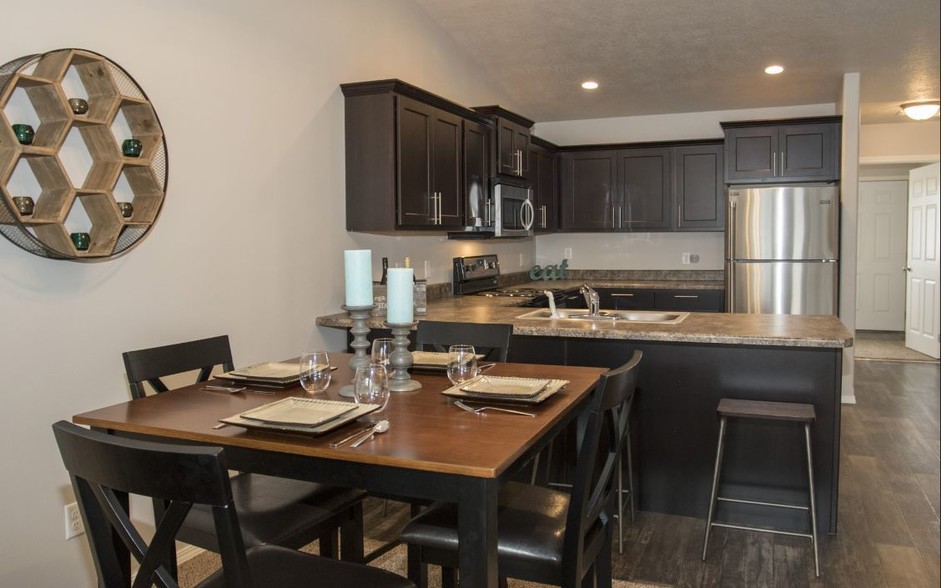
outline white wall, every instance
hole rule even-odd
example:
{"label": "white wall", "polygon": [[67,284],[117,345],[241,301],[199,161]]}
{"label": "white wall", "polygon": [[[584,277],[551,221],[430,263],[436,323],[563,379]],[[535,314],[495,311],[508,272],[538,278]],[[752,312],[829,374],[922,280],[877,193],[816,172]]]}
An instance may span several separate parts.
{"label": "white wall", "polygon": [[863,165],[910,163],[930,163],[938,160],[941,149],[941,123],[937,120],[861,125],[860,134],[859,161]]}
{"label": "white wall", "polygon": [[[33,0],[4,6],[4,30],[0,63],[64,47],[80,47],[102,53],[128,70],[151,98],[164,127],[169,149],[169,181],[165,207],[151,235],[129,254],[112,261],[85,264],[41,259],[0,239],[0,303],[5,310],[0,339],[4,402],[0,425],[5,440],[0,449],[5,482],[0,490],[0,586],[94,586],[84,537],[64,541],[63,505],[73,498],[49,427],[56,419],[128,399],[121,351],[224,333],[229,334],[239,364],[293,356],[309,342],[338,349],[344,342],[339,332],[312,326],[316,315],[338,312],[342,299],[342,249],[373,247],[377,276],[379,257],[430,259],[435,275],[449,272],[451,254],[470,254],[477,245],[440,243],[438,238],[387,239],[344,232],[344,151],[342,82],[397,77],[466,105],[507,103],[500,88],[487,82],[487,72],[467,58],[410,3],[381,0],[333,1],[166,0],[159,2]],[[525,264],[533,264],[534,245],[531,240],[488,248],[525,256]]]}

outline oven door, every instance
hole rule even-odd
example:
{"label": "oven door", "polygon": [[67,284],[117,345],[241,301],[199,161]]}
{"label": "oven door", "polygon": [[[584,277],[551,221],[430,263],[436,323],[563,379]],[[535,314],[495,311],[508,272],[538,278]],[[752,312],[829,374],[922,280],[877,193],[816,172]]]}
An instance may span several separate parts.
{"label": "oven door", "polygon": [[494,214],[494,237],[525,237],[534,235],[532,229],[535,215],[532,202],[530,189],[509,184],[502,183],[494,185],[493,192]]}

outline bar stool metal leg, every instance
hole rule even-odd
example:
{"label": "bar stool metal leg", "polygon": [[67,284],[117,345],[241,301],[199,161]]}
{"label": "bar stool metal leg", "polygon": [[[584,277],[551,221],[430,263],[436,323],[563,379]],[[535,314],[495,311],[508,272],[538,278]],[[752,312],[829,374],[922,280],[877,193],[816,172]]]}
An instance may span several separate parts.
{"label": "bar stool metal leg", "polygon": [[723,454],[727,417],[723,416],[720,419],[720,425],[713,479],[711,490],[709,509],[706,525],[704,539],[702,554],[702,560],[705,561],[709,538],[715,512],[718,483]]}
{"label": "bar stool metal leg", "polygon": [[808,469],[810,511],[811,527],[811,532],[814,552],[815,568],[816,577],[820,577],[817,530],[816,511],[815,486],[813,467],[810,423],[804,423],[805,440]]}

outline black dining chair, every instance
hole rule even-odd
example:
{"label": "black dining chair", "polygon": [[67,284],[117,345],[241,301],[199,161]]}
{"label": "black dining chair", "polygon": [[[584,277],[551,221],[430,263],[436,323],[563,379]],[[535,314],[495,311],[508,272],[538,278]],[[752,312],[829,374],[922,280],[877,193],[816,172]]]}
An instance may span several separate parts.
{"label": "black dining chair", "polygon": [[[401,576],[360,564],[327,558],[279,546],[265,545],[246,548],[240,528],[239,514],[227,470],[224,448],[217,447],[177,445],[117,437],[60,421],[53,428],[63,462],[68,471],[84,522],[100,585],[106,588],[129,586],[129,560],[118,540],[140,564],[133,582],[134,588],[157,586],[167,588],[179,586],[168,563],[173,560],[176,540],[191,510],[198,507],[208,510],[211,514],[223,567],[198,585],[202,588],[297,587],[345,588],[349,586],[367,586],[379,588],[409,588],[415,585]],[[132,520],[123,493],[143,495],[167,503],[165,515],[158,520],[155,532],[148,544]]]}
{"label": "black dining chair", "polygon": [[[321,555],[359,562],[364,561],[362,500],[367,496],[364,491],[251,473],[239,473],[232,476],[231,484],[235,506],[238,510],[243,540],[248,547],[270,544],[297,549],[319,539]],[[159,393],[166,392],[169,388],[162,378],[199,370],[195,382],[206,382],[217,365],[226,371],[234,369],[228,336],[223,335],[205,339],[125,352],[123,357],[132,396],[140,399],[147,394],[145,383]],[[212,509],[197,504],[190,511],[179,532],[180,541],[218,553],[220,548],[216,534]],[[157,521],[164,511],[164,502],[158,499],[153,503]],[[339,550],[337,538],[338,528],[340,532]]]}
{"label": "black dining chair", "polygon": [[488,324],[466,323],[420,320],[418,324],[416,335],[416,350],[446,352],[449,346],[455,344],[466,344],[473,345],[477,353],[482,355],[485,361],[507,362],[513,328],[511,324]]}
{"label": "black dining chair", "polygon": [[[642,352],[636,351],[627,363],[602,375],[592,396],[579,434],[575,481],[570,493],[512,481],[505,484],[498,497],[497,542],[498,569],[501,580],[509,577],[540,583],[572,588],[588,585],[611,585],[611,539],[616,490],[615,477],[633,400]],[[453,504],[436,503],[409,521],[400,533],[399,539],[410,546],[409,554],[420,558],[420,565],[409,562],[410,578],[423,586],[426,564],[439,565],[449,571],[442,576],[449,582],[453,579],[453,569],[457,567],[459,543],[457,509]]]}

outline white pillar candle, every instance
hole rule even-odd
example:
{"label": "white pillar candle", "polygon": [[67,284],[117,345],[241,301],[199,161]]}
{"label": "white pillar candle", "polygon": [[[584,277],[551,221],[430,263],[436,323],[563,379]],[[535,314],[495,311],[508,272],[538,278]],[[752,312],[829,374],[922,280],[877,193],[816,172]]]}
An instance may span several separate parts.
{"label": "white pillar candle", "polygon": [[413,302],[413,268],[390,268],[387,273],[387,321],[391,324],[409,324],[413,322],[414,313]]}
{"label": "white pillar candle", "polygon": [[345,279],[345,304],[349,307],[358,307],[373,305],[371,250],[344,250]]}

